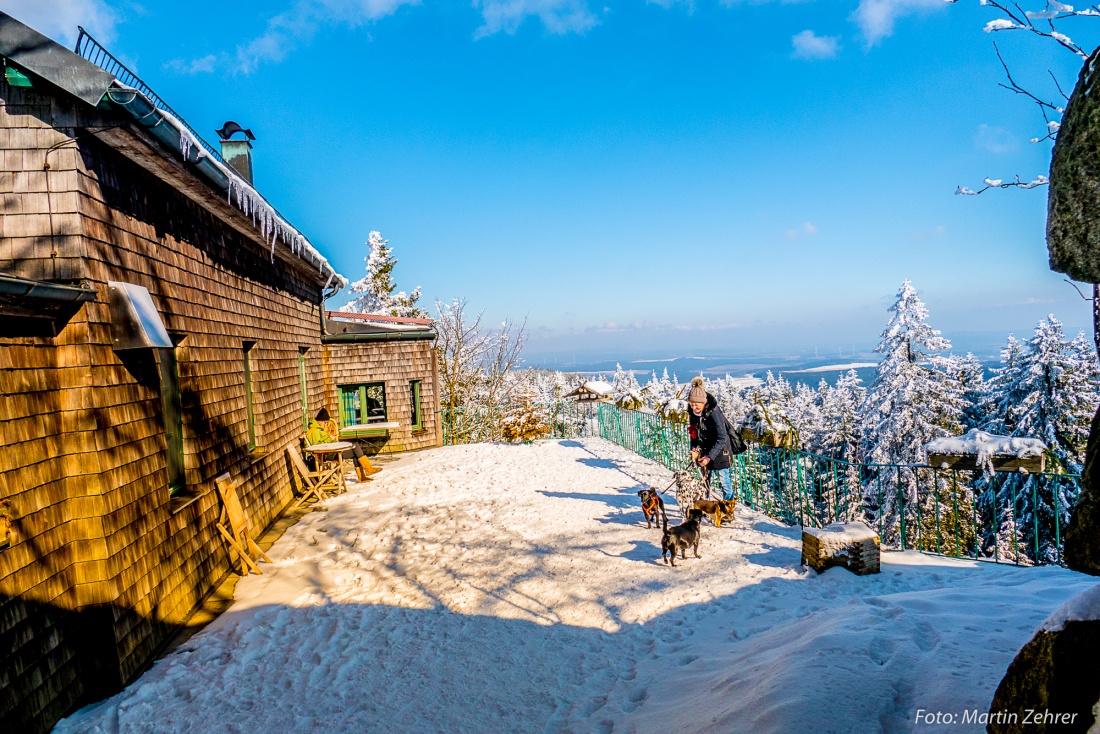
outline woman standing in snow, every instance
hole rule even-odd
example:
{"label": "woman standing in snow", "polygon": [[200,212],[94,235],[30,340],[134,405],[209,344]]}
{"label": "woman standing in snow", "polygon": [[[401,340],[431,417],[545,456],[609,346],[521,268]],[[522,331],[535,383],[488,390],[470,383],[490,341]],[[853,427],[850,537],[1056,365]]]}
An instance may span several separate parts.
{"label": "woman standing in snow", "polygon": [[714,396],[705,391],[703,377],[693,377],[688,397],[689,411],[689,430],[692,461],[698,465],[708,479],[711,488],[718,491],[724,500],[733,499],[730,440],[726,426],[726,420]]}

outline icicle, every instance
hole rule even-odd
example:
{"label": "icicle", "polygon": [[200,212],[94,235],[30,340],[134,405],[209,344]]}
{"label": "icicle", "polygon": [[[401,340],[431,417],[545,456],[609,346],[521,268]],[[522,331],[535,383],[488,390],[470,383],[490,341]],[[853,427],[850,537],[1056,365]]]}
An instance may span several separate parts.
{"label": "icicle", "polygon": [[[329,267],[328,287],[334,280],[344,287],[348,281],[333,270],[327,260],[317,252],[308,239],[281,216],[258,192],[227,165],[214,158],[210,158],[204,146],[179,119],[170,113],[155,107],[150,100],[151,111],[149,116],[156,115],[179,132],[179,150],[184,160],[189,163],[193,152],[196,163],[204,158],[227,179],[226,202],[231,206],[235,205],[245,216],[251,218],[254,227],[258,228],[262,239],[270,244],[273,263],[277,241],[281,239],[291,252],[304,260],[313,259],[322,275]],[[115,85],[123,91],[137,95],[142,94],[137,90],[115,81]]]}

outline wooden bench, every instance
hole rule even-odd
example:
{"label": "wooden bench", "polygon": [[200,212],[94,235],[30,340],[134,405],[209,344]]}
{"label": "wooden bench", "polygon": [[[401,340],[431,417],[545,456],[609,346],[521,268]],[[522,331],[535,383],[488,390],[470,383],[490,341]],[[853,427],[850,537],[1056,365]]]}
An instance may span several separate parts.
{"label": "wooden bench", "polygon": [[339,429],[339,437],[342,440],[353,439],[367,439],[388,437],[390,430],[398,428],[400,424],[393,421],[362,424],[349,425]]}

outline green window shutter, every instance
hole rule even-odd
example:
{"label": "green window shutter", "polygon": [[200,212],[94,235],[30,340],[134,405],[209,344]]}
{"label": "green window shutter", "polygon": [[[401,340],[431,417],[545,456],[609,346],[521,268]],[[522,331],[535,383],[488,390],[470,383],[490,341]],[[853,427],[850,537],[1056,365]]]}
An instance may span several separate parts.
{"label": "green window shutter", "polygon": [[245,390],[245,397],[247,414],[248,450],[250,452],[256,449],[257,445],[256,432],[256,425],[254,411],[252,375],[250,353],[255,343],[253,342],[244,342],[243,347]]}
{"label": "green window shutter", "polygon": [[162,348],[158,350],[162,408],[167,447],[166,462],[170,494],[175,495],[186,489],[186,483],[184,463],[183,423],[179,373],[175,349]]}
{"label": "green window shutter", "polygon": [[419,430],[423,428],[423,420],[421,406],[421,380],[410,381],[410,393],[412,410],[411,411],[411,430]]}
{"label": "green window shutter", "polygon": [[307,391],[306,356],[306,351],[300,351],[299,356],[300,380],[301,402],[303,426],[303,431],[308,430],[310,421],[308,404]]}

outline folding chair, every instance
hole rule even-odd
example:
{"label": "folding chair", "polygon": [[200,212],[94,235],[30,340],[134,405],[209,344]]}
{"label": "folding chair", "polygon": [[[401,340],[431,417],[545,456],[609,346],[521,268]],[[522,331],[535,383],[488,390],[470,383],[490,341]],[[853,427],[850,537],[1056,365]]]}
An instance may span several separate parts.
{"label": "folding chair", "polygon": [[311,472],[308,468],[299,452],[293,445],[286,448],[296,471],[295,480],[301,496],[294,507],[298,507],[312,497],[320,501],[326,499],[325,488],[331,488],[334,493],[339,493],[340,475],[343,466],[342,462],[332,467]]}
{"label": "folding chair", "polygon": [[[231,550],[236,552],[241,560],[241,575],[247,575],[250,569],[262,575],[262,571],[256,566],[259,558],[270,563],[271,559],[262,551],[252,538],[248,521],[238,497],[236,487],[228,472],[215,478],[216,489],[222,504],[222,510],[216,527],[229,545]],[[232,566],[232,553],[230,553],[230,561]]]}

